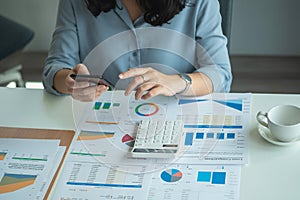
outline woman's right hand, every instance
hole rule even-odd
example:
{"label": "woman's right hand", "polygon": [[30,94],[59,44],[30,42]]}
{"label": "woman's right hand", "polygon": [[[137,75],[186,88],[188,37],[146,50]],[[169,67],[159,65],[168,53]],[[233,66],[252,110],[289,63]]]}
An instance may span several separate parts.
{"label": "woman's right hand", "polygon": [[85,82],[73,80],[70,76],[72,74],[90,74],[87,68],[84,64],[77,64],[72,70],[68,69],[63,69],[57,72],[54,78],[54,88],[59,92],[65,94],[71,94],[74,99],[85,102],[89,101],[93,101],[99,97],[104,92],[108,90],[108,87],[104,85],[90,85],[90,83],[89,82]]}

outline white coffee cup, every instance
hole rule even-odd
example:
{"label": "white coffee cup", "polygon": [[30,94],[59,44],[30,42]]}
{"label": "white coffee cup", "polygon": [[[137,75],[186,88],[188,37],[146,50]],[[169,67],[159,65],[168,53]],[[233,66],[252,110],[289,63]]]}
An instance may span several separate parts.
{"label": "white coffee cup", "polygon": [[289,142],[293,140],[300,139],[300,108],[296,106],[290,105],[280,105],[274,107],[270,109],[267,113],[262,111],[258,112],[256,118],[259,123],[269,129],[272,135],[277,139],[283,142]]}

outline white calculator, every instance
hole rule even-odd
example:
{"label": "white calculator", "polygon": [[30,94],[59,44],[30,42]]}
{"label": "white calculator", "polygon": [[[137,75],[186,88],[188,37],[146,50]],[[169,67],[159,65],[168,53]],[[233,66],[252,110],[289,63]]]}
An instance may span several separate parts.
{"label": "white calculator", "polygon": [[174,156],[177,152],[179,148],[180,143],[180,139],[183,132],[183,122],[180,120],[169,121],[157,120],[142,120],[138,125],[136,138],[135,141],[134,146],[131,151],[131,156],[138,158],[170,158]]}

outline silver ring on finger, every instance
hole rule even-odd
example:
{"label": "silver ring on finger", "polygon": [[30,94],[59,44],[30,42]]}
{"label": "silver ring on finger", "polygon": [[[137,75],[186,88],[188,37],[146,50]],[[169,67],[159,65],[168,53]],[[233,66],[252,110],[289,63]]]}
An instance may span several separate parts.
{"label": "silver ring on finger", "polygon": [[143,75],[139,75],[142,77],[143,83],[146,82],[145,77]]}

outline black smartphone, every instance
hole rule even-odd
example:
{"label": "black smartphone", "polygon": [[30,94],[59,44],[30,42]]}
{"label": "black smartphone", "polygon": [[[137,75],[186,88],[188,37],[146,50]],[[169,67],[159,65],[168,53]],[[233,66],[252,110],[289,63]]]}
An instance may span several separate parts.
{"label": "black smartphone", "polygon": [[113,88],[113,85],[108,81],[101,76],[99,75],[95,75],[79,74],[71,74],[70,77],[74,80],[80,82],[87,82],[91,83],[95,85],[103,85],[107,86],[111,88]]}

